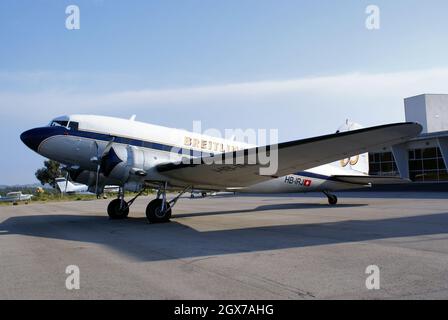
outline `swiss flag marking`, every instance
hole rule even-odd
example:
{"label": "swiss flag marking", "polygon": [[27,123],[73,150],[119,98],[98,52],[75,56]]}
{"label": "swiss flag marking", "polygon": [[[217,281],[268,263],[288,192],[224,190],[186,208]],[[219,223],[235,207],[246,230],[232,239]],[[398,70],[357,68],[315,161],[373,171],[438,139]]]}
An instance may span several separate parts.
{"label": "swiss flag marking", "polygon": [[312,185],[311,184],[312,180],[310,180],[306,179],[305,181],[304,179],[304,186],[308,187]]}

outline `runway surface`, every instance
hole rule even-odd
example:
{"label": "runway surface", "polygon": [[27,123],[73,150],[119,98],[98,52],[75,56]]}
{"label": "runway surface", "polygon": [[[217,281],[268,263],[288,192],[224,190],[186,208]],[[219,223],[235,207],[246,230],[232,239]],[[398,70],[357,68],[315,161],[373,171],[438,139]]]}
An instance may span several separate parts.
{"label": "runway surface", "polygon": [[[131,209],[130,218],[122,221],[110,221],[105,212],[108,201],[96,201],[21,205],[0,208],[0,299],[297,299],[411,299],[448,298],[448,202],[447,193],[341,193],[338,206],[330,207],[321,195],[249,196],[236,196],[226,195],[203,199],[181,199],[175,208],[172,223],[154,225],[147,223],[144,211],[149,198],[140,198]],[[68,265],[77,265],[80,270],[80,289],[68,291],[65,285],[67,275],[65,271]],[[380,270],[380,290],[366,289],[366,267],[376,264]]]}

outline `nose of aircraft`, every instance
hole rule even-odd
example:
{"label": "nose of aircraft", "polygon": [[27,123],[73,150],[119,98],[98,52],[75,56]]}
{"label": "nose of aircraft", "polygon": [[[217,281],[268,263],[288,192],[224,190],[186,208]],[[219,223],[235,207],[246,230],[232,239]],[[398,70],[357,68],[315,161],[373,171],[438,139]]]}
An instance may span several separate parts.
{"label": "nose of aircraft", "polygon": [[20,138],[24,144],[30,148],[31,149],[37,152],[38,148],[39,145],[41,141],[37,141],[39,140],[36,138],[38,136],[38,132],[37,129],[33,129],[25,131],[21,134]]}
{"label": "nose of aircraft", "polygon": [[28,130],[22,133],[20,137],[23,143],[31,149],[37,152],[41,143],[46,139],[52,135],[50,128],[36,128],[34,129]]}

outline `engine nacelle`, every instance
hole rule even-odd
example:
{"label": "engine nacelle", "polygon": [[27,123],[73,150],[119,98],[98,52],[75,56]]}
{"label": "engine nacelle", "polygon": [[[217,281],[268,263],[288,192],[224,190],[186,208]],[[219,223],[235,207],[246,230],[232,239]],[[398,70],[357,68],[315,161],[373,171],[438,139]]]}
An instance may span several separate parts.
{"label": "engine nacelle", "polygon": [[[117,144],[113,144],[107,152],[102,157],[100,161],[100,172],[98,184],[99,186],[110,185],[133,185],[131,184],[141,185],[142,178],[147,176],[151,168],[157,164],[154,159],[156,159],[154,156],[142,149],[134,146]],[[93,166],[88,170],[77,170],[71,172],[71,178],[75,181],[89,186],[93,188],[96,184],[96,171],[93,171],[94,167]]]}
{"label": "engine nacelle", "polygon": [[107,183],[121,185],[128,182],[133,176],[140,177],[146,176],[145,161],[145,152],[137,147],[127,145],[129,146],[119,145],[113,145],[107,154],[103,158],[101,162],[101,172],[107,179]]}
{"label": "engine nacelle", "polygon": [[96,174],[95,172],[87,170],[73,170],[75,171],[70,171],[70,177],[73,181],[90,186],[94,184],[95,184]]}

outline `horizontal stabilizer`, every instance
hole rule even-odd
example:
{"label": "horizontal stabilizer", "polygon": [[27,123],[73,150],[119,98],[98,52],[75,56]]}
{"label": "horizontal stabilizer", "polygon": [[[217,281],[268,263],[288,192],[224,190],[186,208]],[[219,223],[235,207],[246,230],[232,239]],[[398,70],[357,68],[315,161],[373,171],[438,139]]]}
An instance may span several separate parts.
{"label": "horizontal stabilizer", "polygon": [[370,176],[365,175],[361,176],[347,175],[337,175],[332,177],[335,181],[357,184],[365,185],[370,184],[375,185],[398,184],[408,183],[412,180],[402,178],[398,176],[374,176],[370,175]]}

